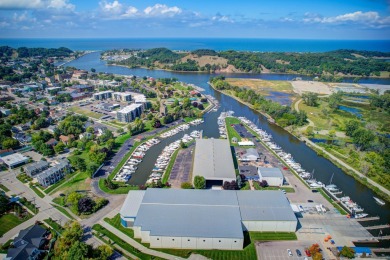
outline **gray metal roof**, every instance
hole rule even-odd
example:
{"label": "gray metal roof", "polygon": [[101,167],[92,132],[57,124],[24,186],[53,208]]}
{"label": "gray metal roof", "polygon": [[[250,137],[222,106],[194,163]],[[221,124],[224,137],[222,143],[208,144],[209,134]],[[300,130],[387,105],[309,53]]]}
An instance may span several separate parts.
{"label": "gray metal roof", "polygon": [[25,171],[29,173],[33,171],[39,171],[45,168],[49,165],[46,161],[41,160],[41,161],[36,162],[28,165],[24,167]]}
{"label": "gray metal roof", "polygon": [[206,180],[236,179],[233,161],[229,141],[221,139],[196,139],[196,145],[194,159],[193,176],[204,176]]}
{"label": "gray metal roof", "polygon": [[275,177],[282,178],[284,177],[280,169],[278,168],[274,168],[258,167],[259,173],[263,177]]}
{"label": "gray metal roof", "polygon": [[140,206],[144,197],[146,191],[144,190],[136,190],[129,192],[120,211],[120,215],[123,217],[136,217]]}
{"label": "gray metal roof", "polygon": [[285,195],[280,191],[245,191],[223,190],[189,190],[167,189],[148,189],[145,191],[130,191],[124,203],[120,212],[122,217],[135,217],[134,226],[139,226],[144,231],[150,231],[150,235],[156,236],[222,238],[243,238],[242,221],[248,220],[259,221],[296,221],[296,218]]}
{"label": "gray metal roof", "polygon": [[59,170],[61,170],[66,167],[69,166],[69,161],[65,159],[59,161],[58,164],[54,165],[54,166],[49,168],[42,172],[37,175],[37,179],[43,179],[50,176],[55,173]]}
{"label": "gray metal roof", "polygon": [[259,158],[259,154],[257,150],[258,149],[253,148],[250,148],[246,149],[246,154],[245,152],[244,156],[256,156],[254,157]]}
{"label": "gray metal roof", "polygon": [[291,208],[290,204],[285,196],[282,191],[274,191],[270,190],[266,191],[237,191],[237,196],[240,208],[241,215],[242,221],[296,221],[296,217]]}

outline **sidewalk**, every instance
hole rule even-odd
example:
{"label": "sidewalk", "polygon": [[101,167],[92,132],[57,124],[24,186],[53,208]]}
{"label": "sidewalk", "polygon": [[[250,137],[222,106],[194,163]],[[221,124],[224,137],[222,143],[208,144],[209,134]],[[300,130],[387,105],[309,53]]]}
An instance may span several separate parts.
{"label": "sidewalk", "polygon": [[136,248],[140,251],[146,254],[151,255],[165,259],[185,259],[180,257],[168,254],[150,249],[144,246],[128,236],[119,230],[115,228],[106,222],[104,221],[100,221],[99,224],[100,224],[105,228],[129,244]]}

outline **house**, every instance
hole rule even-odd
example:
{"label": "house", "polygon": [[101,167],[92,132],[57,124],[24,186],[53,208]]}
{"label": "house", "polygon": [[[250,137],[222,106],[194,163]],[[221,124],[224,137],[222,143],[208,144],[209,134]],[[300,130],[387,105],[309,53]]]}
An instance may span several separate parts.
{"label": "house", "polygon": [[11,114],[11,110],[9,109],[1,108],[0,111],[4,116],[7,116]]}
{"label": "house", "polygon": [[54,184],[59,181],[64,177],[66,173],[70,171],[70,165],[68,160],[65,159],[60,161],[55,165],[45,170],[37,175],[36,176],[37,179],[40,184],[45,187]]}
{"label": "house", "polygon": [[82,139],[92,139],[93,135],[94,134],[87,132],[83,132],[85,133],[81,133],[79,136],[80,141]]}
{"label": "house", "polygon": [[14,248],[8,249],[7,255],[5,259],[10,260],[23,260],[27,259],[31,260],[40,259],[41,253],[43,253],[45,244],[47,243],[50,237],[50,232],[40,226],[36,224],[28,228],[20,231],[17,237],[14,238],[13,244]]}
{"label": "house", "polygon": [[[57,126],[53,125],[49,125],[51,126],[47,127],[47,131],[51,133],[52,134],[54,134],[56,129],[57,129]],[[56,115],[55,114],[55,112],[54,112],[52,116]],[[52,114],[52,112],[49,113]]]}
{"label": "house", "polygon": [[32,138],[31,135],[27,134],[23,132],[17,132],[19,133],[15,133],[13,136],[14,139],[18,140],[21,144],[25,144],[31,142]]}
{"label": "house", "polygon": [[102,135],[103,134],[105,134],[103,133],[109,129],[105,126],[99,125],[95,126],[94,125],[94,130],[97,137],[98,135],[98,137]]}
{"label": "house", "polygon": [[162,116],[166,116],[168,113],[168,109],[166,105],[165,104],[161,104],[160,107],[160,115]]}
{"label": "house", "polygon": [[70,88],[70,89],[74,90],[78,93],[93,92],[94,88],[93,86],[85,85],[86,84],[82,84],[80,85],[75,85]]}
{"label": "house", "polygon": [[284,177],[280,169],[278,168],[274,168],[258,167],[259,180],[261,181],[265,180],[268,184],[270,186],[275,186],[279,187],[283,185],[284,179]]}
{"label": "house", "polygon": [[58,144],[58,141],[53,138],[49,139],[46,143],[48,145],[52,147],[53,147]]}
{"label": "house", "polygon": [[254,148],[248,148],[250,149],[246,149],[246,152],[240,156],[239,160],[242,161],[248,162],[249,161],[256,161],[260,158],[258,153],[256,149]]}
{"label": "house", "polygon": [[43,171],[44,170],[46,170],[49,166],[48,162],[42,160],[25,166],[24,167],[24,171],[28,176],[32,177],[37,174]]}
{"label": "house", "polygon": [[59,138],[65,145],[68,145],[72,138],[73,140],[74,136],[73,135],[63,136],[65,135],[60,135]]}

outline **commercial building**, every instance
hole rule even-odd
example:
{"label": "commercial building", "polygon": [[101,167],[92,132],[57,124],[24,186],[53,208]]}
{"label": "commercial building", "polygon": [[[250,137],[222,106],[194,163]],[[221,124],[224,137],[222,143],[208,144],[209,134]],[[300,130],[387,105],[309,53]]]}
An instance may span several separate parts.
{"label": "commercial building", "polygon": [[135,118],[140,117],[142,113],[144,108],[143,107],[141,104],[132,104],[130,105],[125,107],[118,111],[117,112],[117,119],[122,122],[131,122],[135,120]]}
{"label": "commercial building", "polygon": [[259,180],[262,181],[264,180],[267,181],[268,185],[271,186],[282,186],[284,181],[284,177],[280,169],[278,168],[272,168],[258,167]]}
{"label": "commercial building", "polygon": [[131,101],[132,99],[132,97],[130,93],[124,92],[114,92],[112,95],[112,99],[116,101],[127,102]]}
{"label": "commercial building", "polygon": [[242,161],[256,161],[260,158],[259,155],[259,154],[255,148],[248,148],[250,149],[246,149],[246,152],[240,156],[239,160]]}
{"label": "commercial building", "polygon": [[245,191],[223,190],[197,190],[163,189],[148,189],[141,191],[130,191],[120,211],[121,223],[124,227],[132,227],[135,238],[139,238],[145,243],[149,243],[152,248],[206,249],[235,250],[243,250],[244,242],[243,231],[286,232],[296,232],[297,220],[285,195],[280,191]]}
{"label": "commercial building", "polygon": [[28,162],[29,158],[19,153],[15,153],[2,157],[1,160],[9,167],[7,168],[11,169],[26,163]]}
{"label": "commercial building", "polygon": [[36,162],[28,165],[24,167],[24,170],[27,175],[31,177],[32,177],[37,174],[47,169],[49,166],[48,162],[44,161],[41,160],[41,161]]}
{"label": "commercial building", "polygon": [[230,181],[236,180],[236,176],[229,141],[221,139],[196,139],[195,153],[194,158],[194,162],[192,174],[193,178],[196,176],[203,176],[206,180],[206,186],[214,185],[218,185],[222,186],[224,181]]}
{"label": "commercial building", "polygon": [[46,187],[55,183],[59,181],[65,176],[66,172],[70,170],[70,165],[68,161],[69,160],[61,160],[57,164],[50,168],[38,174],[36,178],[41,185]]}
{"label": "commercial building", "polygon": [[93,98],[96,100],[103,100],[107,99],[112,98],[112,95],[113,91],[109,90],[108,91],[104,91],[96,93],[93,94]]}

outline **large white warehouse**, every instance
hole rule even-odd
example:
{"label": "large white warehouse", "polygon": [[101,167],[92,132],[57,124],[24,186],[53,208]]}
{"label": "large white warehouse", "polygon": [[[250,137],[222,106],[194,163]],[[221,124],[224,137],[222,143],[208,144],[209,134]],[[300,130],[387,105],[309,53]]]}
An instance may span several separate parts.
{"label": "large white warehouse", "polygon": [[144,191],[130,191],[120,211],[122,226],[133,228],[135,238],[141,238],[142,242],[149,243],[152,248],[210,249],[237,250],[243,249],[244,239],[243,231],[262,231],[295,232],[297,224],[297,220],[285,195],[280,191],[245,191],[223,190],[187,190],[165,189],[148,189]]}

